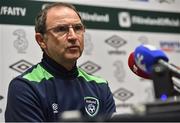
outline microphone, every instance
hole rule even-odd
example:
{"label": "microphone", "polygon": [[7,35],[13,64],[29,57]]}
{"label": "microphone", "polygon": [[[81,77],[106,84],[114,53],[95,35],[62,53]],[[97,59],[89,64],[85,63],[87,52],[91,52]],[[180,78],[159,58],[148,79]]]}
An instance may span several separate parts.
{"label": "microphone", "polygon": [[145,79],[150,79],[150,75],[143,71],[136,65],[134,57],[134,52],[132,52],[129,56],[128,61],[128,65],[132,72],[141,77]]}
{"label": "microphone", "polygon": [[134,52],[134,56],[136,65],[143,71],[149,73],[147,74],[151,74],[152,73],[153,65],[158,64],[159,64],[165,67],[170,71],[173,76],[180,78],[180,70],[177,69],[177,67],[175,67],[171,64],[168,63],[169,59],[168,58],[164,52],[158,49],[153,46],[149,45],[141,45],[137,47]]}
{"label": "microphone", "polygon": [[135,61],[138,67],[142,70],[148,73],[151,73],[152,71],[152,65],[153,65],[158,62],[159,59],[162,59],[166,61],[170,60],[166,57],[166,56],[162,51],[158,50],[154,47],[150,45],[141,45],[137,47],[134,52]]}
{"label": "microphone", "polygon": [[[136,75],[145,79],[148,79],[153,80],[152,77],[153,76],[143,71],[136,65],[134,57],[134,52],[132,52],[129,56],[128,61],[128,65],[132,72],[136,74]],[[180,93],[180,80],[174,77],[172,77],[172,81],[174,85],[174,89],[178,92]],[[173,64],[170,64],[175,67],[179,70],[180,70],[180,67],[177,66]]]}
{"label": "microphone", "polygon": [[153,81],[155,92],[156,99],[157,98],[161,98],[161,100],[165,100],[168,98],[166,97],[172,96],[174,95],[174,91],[173,84],[171,77],[174,76],[180,78],[180,72],[177,68],[167,62],[170,60],[168,58],[163,51],[160,50],[150,45],[140,45],[135,49],[134,54],[135,63],[139,68],[141,70],[150,75]]}

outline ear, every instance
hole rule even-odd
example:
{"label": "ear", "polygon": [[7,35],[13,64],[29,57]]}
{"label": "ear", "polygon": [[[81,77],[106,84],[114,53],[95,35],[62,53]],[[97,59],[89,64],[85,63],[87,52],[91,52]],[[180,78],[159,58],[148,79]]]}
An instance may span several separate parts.
{"label": "ear", "polygon": [[35,38],[37,42],[42,49],[45,49],[46,48],[46,44],[44,39],[41,33],[36,33],[35,36]]}

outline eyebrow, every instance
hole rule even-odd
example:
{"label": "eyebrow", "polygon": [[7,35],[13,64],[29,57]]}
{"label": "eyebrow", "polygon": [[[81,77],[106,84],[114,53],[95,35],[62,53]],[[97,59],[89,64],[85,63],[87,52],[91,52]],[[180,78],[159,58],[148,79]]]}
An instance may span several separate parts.
{"label": "eyebrow", "polygon": [[80,23],[68,24],[59,24],[46,30],[47,31],[48,31],[57,27],[61,26],[74,25],[79,25],[77,24],[83,25],[81,22]]}

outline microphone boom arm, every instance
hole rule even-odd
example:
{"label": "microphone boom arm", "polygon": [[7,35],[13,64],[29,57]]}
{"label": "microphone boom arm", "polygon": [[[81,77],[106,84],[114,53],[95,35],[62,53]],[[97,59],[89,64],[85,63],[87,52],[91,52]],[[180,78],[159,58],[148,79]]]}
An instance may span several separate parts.
{"label": "microphone boom arm", "polygon": [[158,63],[168,68],[171,73],[171,75],[175,77],[180,78],[180,70],[168,63],[161,59],[157,61],[159,62]]}

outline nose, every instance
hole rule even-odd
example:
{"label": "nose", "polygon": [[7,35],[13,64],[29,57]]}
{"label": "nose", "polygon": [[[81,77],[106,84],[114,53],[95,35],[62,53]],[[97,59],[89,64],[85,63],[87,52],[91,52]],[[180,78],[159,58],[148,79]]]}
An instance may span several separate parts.
{"label": "nose", "polygon": [[76,38],[77,38],[77,36],[73,28],[71,27],[69,27],[68,37],[69,39]]}

